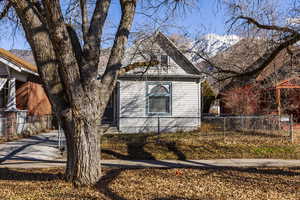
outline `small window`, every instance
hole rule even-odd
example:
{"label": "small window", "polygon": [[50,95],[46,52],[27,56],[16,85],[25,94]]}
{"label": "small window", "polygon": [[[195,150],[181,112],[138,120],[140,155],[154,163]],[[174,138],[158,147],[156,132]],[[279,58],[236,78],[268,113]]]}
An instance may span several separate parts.
{"label": "small window", "polygon": [[214,66],[210,65],[208,67],[208,71],[213,71],[214,70]]}
{"label": "small window", "polygon": [[158,60],[157,55],[153,54],[150,55],[150,60],[153,61],[157,61]]}
{"label": "small window", "polygon": [[168,56],[166,55],[161,55],[161,66],[168,66],[169,62],[168,64]]}
{"label": "small window", "polygon": [[152,115],[163,115],[170,114],[171,112],[171,84],[169,83],[162,84],[158,83],[159,84],[148,84],[147,87],[147,114]]}

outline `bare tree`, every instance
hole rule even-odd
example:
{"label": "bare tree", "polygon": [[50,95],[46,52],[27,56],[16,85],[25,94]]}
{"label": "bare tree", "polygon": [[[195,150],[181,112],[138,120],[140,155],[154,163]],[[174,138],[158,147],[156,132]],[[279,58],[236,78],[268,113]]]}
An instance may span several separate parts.
{"label": "bare tree", "polygon": [[[238,47],[242,49],[241,55],[235,56],[236,51],[232,51],[232,54],[226,52],[221,56],[213,59],[207,51],[207,47],[193,48],[189,50],[195,56],[205,61],[207,65],[215,68],[209,72],[207,71],[202,72],[207,73],[220,81],[234,78],[244,84],[248,82],[256,79],[259,75],[283,50],[287,50],[294,45],[300,40],[300,14],[299,10],[300,4],[299,0],[284,1],[282,0],[275,1],[269,0],[251,1],[253,0],[224,0],[223,2],[226,8],[228,8],[227,13],[229,15],[229,19],[227,22],[228,28],[228,32],[238,34],[243,38],[243,47],[239,46],[235,46],[231,49]],[[232,62],[232,58],[236,60],[241,59],[237,62]],[[227,59],[226,67],[224,65],[224,59]],[[199,41],[195,44],[201,45],[201,41]],[[246,52],[249,47],[251,52]],[[250,62],[245,62],[246,58]],[[279,5],[275,3],[279,1]],[[255,46],[260,47],[255,49]]]}
{"label": "bare tree", "polygon": [[[43,85],[50,100],[54,111],[61,123],[66,136],[67,153],[66,179],[79,186],[95,184],[101,176],[100,157],[100,135],[97,125],[100,121],[115,85],[118,75],[138,66],[147,66],[152,64],[148,62],[122,67],[122,61],[137,6],[140,2],[133,0],[119,0],[121,16],[110,53],[107,65],[101,67],[106,68],[100,80],[97,80],[99,59],[104,27],[112,0],[98,0],[94,1],[84,0],[71,0],[67,12],[63,13],[62,1],[57,0],[1,0],[2,9],[0,19],[5,17],[11,9],[24,30],[26,38],[32,50]],[[177,1],[141,1],[146,5],[158,9],[161,5],[170,6],[174,11],[178,6],[182,9],[186,1]],[[71,19],[68,14],[72,13],[76,9],[81,11]],[[74,29],[74,22],[79,22],[81,27],[80,31]]]}
{"label": "bare tree", "polygon": [[[237,28],[241,31],[242,30],[249,35],[255,33],[255,37],[258,37],[265,42],[266,49],[262,55],[248,66],[246,70],[242,73],[233,74],[231,77],[239,77],[246,82],[253,78],[255,79],[274,59],[277,56],[284,50],[296,44],[300,39],[300,27],[299,20],[300,14],[299,9],[300,5],[298,0],[286,2],[287,1],[279,1],[278,6],[275,1],[265,0],[258,1],[240,0],[233,0],[228,3],[230,14],[231,12],[232,18],[228,21],[231,28]],[[282,4],[286,4],[284,10],[280,9]]]}

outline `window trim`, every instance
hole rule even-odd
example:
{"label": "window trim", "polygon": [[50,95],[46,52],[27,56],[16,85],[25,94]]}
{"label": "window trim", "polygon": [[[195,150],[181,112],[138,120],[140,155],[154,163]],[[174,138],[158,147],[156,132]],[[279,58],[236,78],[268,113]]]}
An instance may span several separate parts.
{"label": "window trim", "polygon": [[[155,81],[157,82],[146,82],[146,92],[145,96],[146,100],[146,115],[149,116],[171,116],[172,114],[172,82],[159,82]],[[150,92],[149,86],[152,86],[150,85],[154,85],[155,88],[157,86],[160,85],[164,86],[168,85],[169,87],[169,95],[160,95],[163,96],[168,96],[169,98],[169,112],[149,112],[149,97],[152,96],[158,96],[156,95],[151,95]]]}

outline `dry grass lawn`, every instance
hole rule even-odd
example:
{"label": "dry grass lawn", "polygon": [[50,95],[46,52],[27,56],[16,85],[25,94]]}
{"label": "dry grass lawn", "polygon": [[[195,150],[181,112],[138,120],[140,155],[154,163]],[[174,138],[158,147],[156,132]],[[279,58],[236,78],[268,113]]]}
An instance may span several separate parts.
{"label": "dry grass lawn", "polygon": [[257,169],[232,168],[230,169],[130,169],[126,170],[122,169],[104,169],[104,175],[97,186],[93,188],[73,188],[71,184],[67,183],[62,180],[63,169],[36,169],[32,170],[16,169],[0,169],[0,200],[7,200],[84,200],[108,199],[129,200],[199,200],[269,200],[300,199],[300,169],[279,168]]}
{"label": "dry grass lawn", "polygon": [[11,137],[9,140],[3,137],[0,137],[0,144],[12,141],[14,141],[24,138],[29,137],[27,136],[22,136],[24,137],[20,136],[19,137],[17,136],[13,136],[15,137]]}
{"label": "dry grass lawn", "polygon": [[102,138],[102,157],[105,159],[175,159],[183,160],[188,159],[214,159],[237,158],[267,158],[290,159],[300,159],[300,145],[291,143],[288,137],[261,133],[254,135],[250,133],[226,133],[226,137],[219,133],[212,133],[205,135],[195,132],[193,133],[182,133],[162,134],[159,136],[151,134],[104,135]]}

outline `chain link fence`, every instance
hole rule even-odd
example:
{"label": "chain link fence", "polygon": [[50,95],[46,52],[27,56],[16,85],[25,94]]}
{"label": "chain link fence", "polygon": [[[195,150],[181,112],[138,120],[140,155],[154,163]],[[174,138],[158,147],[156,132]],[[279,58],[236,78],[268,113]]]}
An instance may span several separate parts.
{"label": "chain link fence", "polygon": [[166,116],[136,117],[121,117],[120,119],[118,128],[121,133],[154,133],[161,134],[159,133],[180,132],[199,131],[199,133],[204,134],[214,133],[225,134],[231,132],[247,133],[258,134],[265,134],[287,136],[292,136],[293,128],[293,122],[292,115],[290,116],[267,115],[261,116],[213,116],[193,117],[170,117]]}
{"label": "chain link fence", "polygon": [[224,137],[235,134],[254,135],[261,135],[272,137],[286,137],[293,141],[294,133],[293,126],[294,128],[293,120],[293,116],[264,115],[265,116],[203,116],[202,119],[201,134],[219,134],[224,136]]}
{"label": "chain link fence", "polygon": [[119,133],[124,134],[142,134],[144,133],[158,136],[165,133],[178,133],[187,134],[192,132],[198,134],[200,138],[208,138],[204,136],[210,136],[218,138],[223,137],[228,139],[235,138],[258,136],[256,138],[263,140],[265,139],[278,138],[288,141],[294,142],[297,137],[297,131],[296,126],[293,122],[293,116],[264,115],[262,116],[235,116],[231,115],[223,116],[204,116],[200,117],[177,117],[161,116],[139,117],[121,117],[117,127],[108,128],[106,134],[115,134]]}
{"label": "chain link fence", "polygon": [[[192,132],[196,133],[200,136],[209,136],[226,137],[228,138],[238,136],[262,136],[265,138],[269,138],[274,137],[287,139],[292,142],[296,137],[295,134],[297,131],[293,122],[293,116],[284,116],[266,115],[264,116],[212,116],[192,117],[174,117],[162,116],[140,117],[121,117],[118,122],[117,126],[109,127],[106,134],[120,134],[135,133],[140,134],[145,133],[155,135],[160,135],[166,133],[178,133],[187,134]],[[6,113],[0,113],[0,138],[8,140],[11,138],[26,135],[33,135],[51,129],[59,129],[59,138],[63,138],[63,131],[58,126],[58,122],[52,115],[40,116],[28,116],[26,111],[18,111],[20,112]]]}
{"label": "chain link fence", "polygon": [[121,117],[118,124],[118,128],[121,133],[154,133],[161,134],[159,133],[181,132],[185,132],[198,130],[201,124],[201,118],[199,117],[194,117],[186,116],[180,117],[158,116],[149,116],[145,117]]}

